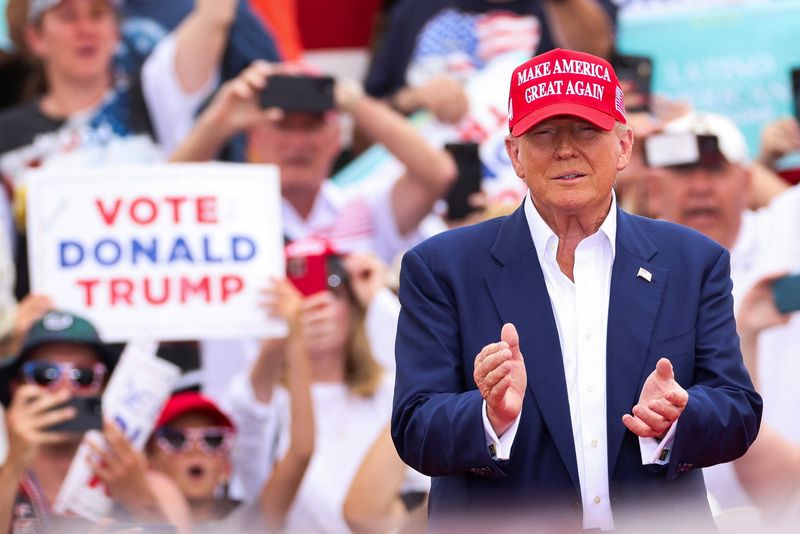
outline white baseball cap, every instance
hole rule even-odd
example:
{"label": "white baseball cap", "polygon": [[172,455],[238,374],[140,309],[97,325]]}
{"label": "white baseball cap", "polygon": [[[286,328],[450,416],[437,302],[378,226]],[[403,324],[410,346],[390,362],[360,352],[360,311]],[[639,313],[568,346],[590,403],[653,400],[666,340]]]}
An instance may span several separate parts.
{"label": "white baseball cap", "polygon": [[[29,0],[28,14],[27,21],[32,22],[37,21],[46,11],[55,7],[64,0]],[[122,0],[107,0],[115,8],[122,6]]]}
{"label": "white baseball cap", "polygon": [[687,114],[668,122],[663,125],[662,132],[668,134],[713,135],[717,137],[719,149],[722,154],[729,163],[748,165],[750,161],[749,151],[744,135],[736,124],[729,118],[715,113],[692,111]]}

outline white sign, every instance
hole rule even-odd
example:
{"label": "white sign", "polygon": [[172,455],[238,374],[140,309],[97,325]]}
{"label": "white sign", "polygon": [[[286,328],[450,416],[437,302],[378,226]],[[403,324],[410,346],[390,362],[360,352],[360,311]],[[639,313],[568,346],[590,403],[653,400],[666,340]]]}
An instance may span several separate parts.
{"label": "white sign", "polygon": [[[102,397],[103,417],[117,425],[136,451],[142,451],[173,388],[180,375],[180,369],[175,365],[155,356],[157,344],[143,341],[127,343]],[[94,453],[87,443],[91,442],[98,448],[108,448],[100,431],[89,431],[85,435],[56,498],[53,508],[57,513],[64,515],[75,514],[94,522],[111,515],[114,503],[100,479],[93,473],[88,460]]]}
{"label": "white sign", "polygon": [[30,275],[32,291],[49,295],[58,307],[75,311],[91,318],[105,341],[120,341],[145,337],[158,340],[174,340],[286,335],[283,321],[268,319],[259,305],[261,290],[272,276],[283,276],[285,267],[278,171],[274,166],[206,163],[79,170],[45,170],[29,174],[27,200]]}

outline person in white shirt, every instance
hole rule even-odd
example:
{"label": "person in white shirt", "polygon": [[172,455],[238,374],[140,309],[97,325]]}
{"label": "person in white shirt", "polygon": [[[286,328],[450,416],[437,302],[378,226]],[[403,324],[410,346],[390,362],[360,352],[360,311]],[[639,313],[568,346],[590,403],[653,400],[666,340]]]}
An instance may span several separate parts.
{"label": "person in white shirt", "polygon": [[[704,112],[692,112],[661,125],[662,136],[688,136],[693,140],[698,136],[713,136],[717,141],[720,159],[651,166],[648,171],[652,199],[663,219],[686,225],[702,232],[730,250],[734,300],[737,319],[746,296],[764,277],[800,271],[800,188],[795,186],[778,195],[766,206],[756,211],[748,210],[752,188],[752,165],[744,136],[731,119],[720,115]],[[750,342],[757,343],[753,351],[761,356],[751,364],[751,373],[758,376],[758,389],[765,401],[764,423],[770,427],[762,438],[773,443],[773,451],[784,450],[800,452],[800,421],[794,414],[800,402],[800,392],[792,380],[800,371],[796,348],[800,342],[800,314],[795,313],[762,332],[739,329],[743,347]],[[778,501],[759,498],[759,493],[770,492],[770,480],[777,476],[773,470],[761,469],[761,477],[748,477],[747,491],[742,486],[731,464],[722,464],[705,471],[709,492],[720,512],[752,505],[751,496],[762,504],[769,502],[767,509],[774,510]],[[799,474],[792,461],[787,461],[783,468]],[[754,472],[750,461],[749,472]]]}
{"label": "person in white shirt", "polygon": [[[351,484],[374,443],[389,424],[393,386],[392,375],[386,372],[373,356],[373,350],[366,336],[365,308],[382,286],[375,270],[366,268],[371,260],[354,253],[345,259],[348,282],[334,289],[304,297],[300,317],[300,330],[307,349],[311,370],[311,395],[314,429],[314,451],[286,518],[285,528],[288,532],[349,533],[343,507]],[[286,455],[289,433],[295,426],[290,413],[290,400],[286,388],[277,383],[281,374],[284,346],[283,340],[266,340],[254,365],[233,378],[223,402],[240,431],[233,452],[233,475],[230,488],[231,495],[246,502],[256,499],[277,462]]]}
{"label": "person in white shirt", "polygon": [[727,251],[695,230],[634,216],[617,207],[612,188],[618,173],[629,163],[634,137],[624,115],[624,96],[612,67],[604,59],[556,48],[517,66],[510,79],[508,153],[515,172],[529,187],[529,194],[513,215],[437,235],[405,253],[400,278],[400,313],[396,346],[397,371],[392,422],[393,440],[404,462],[433,478],[429,502],[430,521],[439,529],[462,527],[475,531],[522,528],[533,530],[620,529],[636,532],[688,528],[693,531],[714,527],[700,468],[734,459],[745,453],[759,431],[761,403],[743,363],[735,333]]}

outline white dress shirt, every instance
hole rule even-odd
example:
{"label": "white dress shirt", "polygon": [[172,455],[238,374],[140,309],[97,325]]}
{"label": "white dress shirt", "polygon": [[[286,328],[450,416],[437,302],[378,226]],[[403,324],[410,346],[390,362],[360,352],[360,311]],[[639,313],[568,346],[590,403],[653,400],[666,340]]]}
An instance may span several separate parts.
{"label": "white dress shirt", "polygon": [[[613,195],[609,213],[596,233],[582,240],[576,248],[573,271],[574,283],[562,272],[557,261],[558,238],[537,211],[528,195],[525,200],[524,209],[553,310],[562,352],[583,509],[583,528],[615,529],[610,503],[609,487],[606,416],[606,358],[608,315],[612,270],[614,261],[617,219],[616,200]],[[521,418],[521,414],[510,428],[498,439],[487,419],[485,400],[483,420],[488,444],[493,444],[498,459],[507,459]],[[660,443],[652,438],[640,439],[643,463],[668,463],[668,456],[660,460],[661,451],[671,445],[676,424]]]}

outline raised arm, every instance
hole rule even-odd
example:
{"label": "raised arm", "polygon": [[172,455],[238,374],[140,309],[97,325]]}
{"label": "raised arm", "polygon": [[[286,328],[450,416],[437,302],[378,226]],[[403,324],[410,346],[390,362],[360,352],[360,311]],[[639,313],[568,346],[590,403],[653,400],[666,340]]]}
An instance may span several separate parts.
{"label": "raised arm", "polygon": [[609,57],[614,43],[613,27],[609,15],[598,0],[548,0],[543,2],[546,15],[556,44],[560,47],[585,52],[607,58]]}
{"label": "raised arm", "polygon": [[305,340],[302,332],[301,319],[302,297],[289,281],[276,281],[274,288],[274,310],[288,321],[289,331],[286,348],[287,380],[290,397],[290,441],[287,453],[275,466],[260,495],[260,502],[263,515],[269,530],[281,530],[287,514],[292,504],[311,458],[314,447],[314,424],[310,388],[311,374]]}
{"label": "raised arm", "polygon": [[172,154],[170,158],[171,162],[183,162],[206,161],[214,158],[232,136],[245,130],[262,120],[275,120],[281,116],[281,111],[274,109],[262,110],[257,96],[266,85],[268,77],[276,68],[265,61],[256,61],[235,78],[223,84],[207,108],[198,118],[189,134]]}
{"label": "raised arm", "polygon": [[400,526],[407,515],[405,508],[399,496],[407,468],[395,451],[388,426],[379,435],[360,467],[352,483],[344,504],[344,517],[349,527],[356,533],[372,533],[393,532]]}
{"label": "raised arm", "polygon": [[407,119],[382,102],[365,94],[357,83],[337,82],[335,90],[337,108],[351,114],[357,127],[362,130],[371,141],[383,145],[405,168],[405,172],[396,182],[392,195],[392,207],[399,232],[404,235],[414,230],[431,211],[435,202],[447,193],[456,178],[456,166],[449,154],[442,150],[434,148],[411,124]]}
{"label": "raised arm", "polygon": [[176,43],[175,68],[183,90],[188,93],[199,89],[204,86],[219,66],[227,44],[229,29],[235,17],[238,0],[195,0],[195,6],[193,10],[175,31]]}

